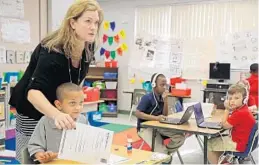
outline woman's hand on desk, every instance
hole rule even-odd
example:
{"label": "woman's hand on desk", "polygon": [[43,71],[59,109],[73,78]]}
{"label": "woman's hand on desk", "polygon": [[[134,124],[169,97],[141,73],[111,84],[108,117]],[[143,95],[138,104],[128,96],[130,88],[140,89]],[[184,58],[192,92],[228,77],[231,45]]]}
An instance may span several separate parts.
{"label": "woman's hand on desk", "polygon": [[38,152],[35,154],[35,158],[37,158],[33,161],[39,161],[41,163],[45,163],[57,158],[58,154],[59,153],[55,153],[51,151],[46,151],[48,152]]}

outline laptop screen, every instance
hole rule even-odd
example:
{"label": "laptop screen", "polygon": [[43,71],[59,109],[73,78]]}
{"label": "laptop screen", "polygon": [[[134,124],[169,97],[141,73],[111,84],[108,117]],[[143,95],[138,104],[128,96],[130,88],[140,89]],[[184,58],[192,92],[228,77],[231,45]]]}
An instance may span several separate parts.
{"label": "laptop screen", "polygon": [[204,116],[202,110],[201,103],[198,103],[194,105],[194,112],[197,124],[199,125],[200,124],[203,122],[204,122]]}

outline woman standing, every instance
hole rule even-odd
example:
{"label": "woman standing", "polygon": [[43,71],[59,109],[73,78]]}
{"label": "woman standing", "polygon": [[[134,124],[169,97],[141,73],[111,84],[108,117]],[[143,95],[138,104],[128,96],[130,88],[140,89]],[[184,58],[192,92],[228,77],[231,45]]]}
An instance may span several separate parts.
{"label": "woman standing", "polygon": [[88,71],[89,65],[94,54],[89,50],[90,44],[94,42],[98,35],[100,26],[103,19],[103,14],[101,9],[96,0],[78,0],[69,8],[60,28],[42,40],[40,44],[36,48],[33,53],[29,64],[22,78],[15,87],[14,89],[9,103],[16,108],[17,112],[16,133],[16,156],[17,160],[21,161],[21,150],[26,147],[34,129],[40,118],[45,115],[54,119],[57,129],[70,129],[75,127],[75,123],[69,115],[61,112],[53,106],[54,101],[56,98],[56,88],[61,84],[67,82],[72,82],[79,85],[85,77]]}

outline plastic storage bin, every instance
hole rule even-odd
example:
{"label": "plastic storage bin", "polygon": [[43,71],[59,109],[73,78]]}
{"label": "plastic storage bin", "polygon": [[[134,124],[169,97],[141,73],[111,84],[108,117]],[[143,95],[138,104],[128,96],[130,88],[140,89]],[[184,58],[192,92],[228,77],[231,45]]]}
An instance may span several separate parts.
{"label": "plastic storage bin", "polygon": [[178,89],[172,88],[171,92],[173,96],[190,96],[191,94],[191,89],[187,89],[183,90],[184,89]]}
{"label": "plastic storage bin", "polygon": [[88,81],[84,81],[84,86],[91,87],[92,86],[92,82]]}
{"label": "plastic storage bin", "polygon": [[108,107],[108,111],[111,112],[116,112],[117,110],[117,106],[113,104],[111,104],[106,107]]}
{"label": "plastic storage bin", "polygon": [[180,77],[175,77],[177,78],[171,78],[170,80],[170,84],[173,86],[175,86],[176,83],[181,83],[185,81],[186,80]]}
{"label": "plastic storage bin", "polygon": [[107,81],[105,82],[106,88],[107,89],[116,89],[117,85],[117,82],[114,82],[110,81],[112,82]]}
{"label": "plastic storage bin", "polygon": [[116,68],[117,66],[117,61],[111,60],[113,61],[106,61],[105,63],[105,67],[110,68]]}
{"label": "plastic storage bin", "polygon": [[104,82],[98,81],[94,81],[96,82],[93,82],[92,86],[100,89],[105,89],[105,85]]}
{"label": "plastic storage bin", "polygon": [[85,99],[83,100],[86,102],[98,101],[100,98],[100,90],[98,88],[84,87],[83,86],[83,91],[85,95]]}
{"label": "plastic storage bin", "polygon": [[101,94],[101,98],[111,98],[114,99],[112,98],[117,98],[117,91],[115,90],[104,90],[106,91],[102,91]]}
{"label": "plastic storage bin", "polygon": [[116,79],[118,74],[116,73],[109,72],[105,72],[103,76],[104,76],[104,79]]}
{"label": "plastic storage bin", "polygon": [[108,110],[108,108],[106,104],[105,103],[101,103],[100,105],[99,103],[98,110],[101,112],[107,112]]}

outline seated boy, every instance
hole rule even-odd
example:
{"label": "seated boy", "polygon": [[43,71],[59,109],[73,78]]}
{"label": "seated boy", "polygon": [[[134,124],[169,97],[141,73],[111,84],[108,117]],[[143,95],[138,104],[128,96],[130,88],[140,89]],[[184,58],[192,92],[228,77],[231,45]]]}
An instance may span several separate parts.
{"label": "seated boy", "polygon": [[250,72],[251,76],[247,79],[250,85],[250,90],[249,88],[250,95],[252,95],[255,99],[255,103],[258,109],[258,98],[259,100],[258,95],[258,63],[255,63],[251,65],[250,68]]}
{"label": "seated boy", "polygon": [[[141,98],[141,100],[138,105],[136,112],[136,117],[138,118],[137,127],[138,133],[141,138],[150,146],[152,145],[152,129],[148,128],[141,128],[141,123],[150,120],[159,121],[164,119],[168,114],[168,109],[167,94],[165,93],[165,89],[167,85],[166,78],[163,74],[154,74],[151,79],[153,91],[152,92],[145,95]],[[162,129],[158,129],[157,132],[155,146],[154,150],[157,152],[165,153],[170,155],[176,151],[177,151],[179,147],[183,145],[185,138],[184,134],[179,133],[175,133],[175,132]],[[167,138],[170,138],[170,142],[167,146],[163,145],[163,140]]]}
{"label": "seated boy", "polygon": [[[222,155],[224,151],[228,151],[241,152],[245,151],[248,141],[250,133],[255,123],[255,119],[254,119],[252,114],[249,110],[247,104],[245,103],[245,99],[247,96],[247,92],[245,88],[240,85],[236,84],[231,86],[228,90],[227,103],[225,111],[222,120],[222,124],[223,128],[227,129],[231,129],[231,136],[226,136],[213,138],[208,140],[208,158],[211,164],[217,164],[221,155]],[[231,110],[233,114],[229,115],[229,113]]]}
{"label": "seated boy", "polygon": [[[28,150],[31,158],[38,161],[42,163],[48,162],[56,158],[58,152],[62,134],[62,130],[56,128],[55,124],[53,119],[43,116],[38,123],[29,141],[28,146]],[[77,86],[76,84],[70,83],[64,83],[59,86],[56,91],[57,99],[54,103],[57,108],[61,111],[68,114],[76,121],[82,123],[87,124],[86,117],[80,114],[83,108],[84,95],[81,87]]]}

